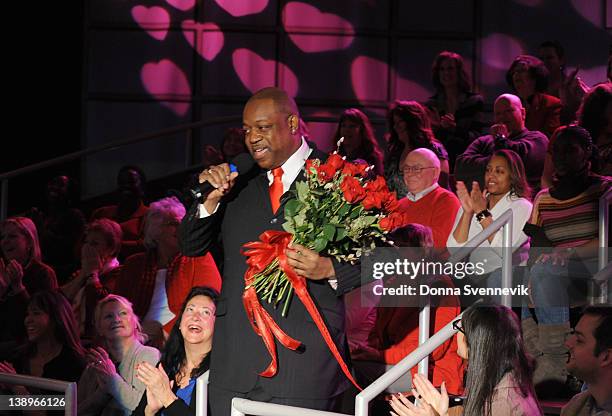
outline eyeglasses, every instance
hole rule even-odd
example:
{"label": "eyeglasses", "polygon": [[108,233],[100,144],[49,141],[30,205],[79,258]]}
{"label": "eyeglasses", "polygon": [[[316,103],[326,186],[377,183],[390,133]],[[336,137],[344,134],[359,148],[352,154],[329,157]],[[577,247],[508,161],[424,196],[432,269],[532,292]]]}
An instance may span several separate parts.
{"label": "eyeglasses", "polygon": [[462,333],[465,334],[465,333],[462,327],[461,320],[462,319],[458,319],[454,321],[453,320],[452,325],[453,329]]}
{"label": "eyeglasses", "polygon": [[427,167],[415,166],[405,166],[402,171],[406,175],[413,173],[417,175],[421,174],[421,172],[425,169],[431,169],[435,168],[432,166]]}

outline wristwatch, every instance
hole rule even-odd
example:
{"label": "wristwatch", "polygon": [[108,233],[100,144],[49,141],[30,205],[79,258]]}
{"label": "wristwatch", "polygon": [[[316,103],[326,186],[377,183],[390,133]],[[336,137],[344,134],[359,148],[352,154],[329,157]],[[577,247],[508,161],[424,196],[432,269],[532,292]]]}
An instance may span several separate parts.
{"label": "wristwatch", "polygon": [[491,212],[487,209],[485,209],[476,214],[476,221],[480,223],[484,218],[488,217],[492,217],[492,216]]}

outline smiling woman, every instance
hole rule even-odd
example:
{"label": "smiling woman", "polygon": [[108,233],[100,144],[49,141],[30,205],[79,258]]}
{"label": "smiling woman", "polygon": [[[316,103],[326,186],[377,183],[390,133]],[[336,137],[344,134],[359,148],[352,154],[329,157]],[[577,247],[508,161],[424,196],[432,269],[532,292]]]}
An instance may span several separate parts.
{"label": "smiling woman", "polygon": [[135,376],[137,362],[145,361],[154,364],[160,357],[159,351],[154,348],[142,345],[145,339],[142,333],[138,317],[133,312],[131,303],[121,296],[109,295],[97,303],[95,311],[95,324],[99,338],[104,347],[93,348],[87,352],[88,366],[81,378],[78,385],[78,415],[105,415],[128,414],[136,408],[146,388]]}
{"label": "smiling woman", "polygon": [[146,393],[132,415],[159,415],[163,414],[182,415],[195,415],[196,395],[195,386],[197,378],[209,369],[210,355],[215,320],[216,302],[219,293],[214,289],[202,286],[198,286],[191,289],[185,300],[178,318],[165,345],[161,361],[157,368],[147,363],[140,363],[137,376],[147,387]]}

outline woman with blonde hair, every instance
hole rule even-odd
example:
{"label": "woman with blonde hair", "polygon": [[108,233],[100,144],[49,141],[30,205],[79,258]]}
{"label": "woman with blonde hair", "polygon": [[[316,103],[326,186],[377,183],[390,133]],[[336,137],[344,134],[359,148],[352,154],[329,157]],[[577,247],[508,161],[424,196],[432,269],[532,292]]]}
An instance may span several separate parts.
{"label": "woman with blonde hair", "polygon": [[138,317],[134,314],[131,303],[125,298],[115,295],[109,295],[99,301],[95,309],[95,324],[98,336],[103,347],[94,348],[88,351],[87,356],[89,364],[79,382],[78,389],[78,415],[129,415],[137,406],[140,401],[145,390],[145,386],[136,378],[136,365],[143,361],[148,362],[154,365],[159,359],[160,355],[157,349],[143,345],[147,337],[142,332]]}

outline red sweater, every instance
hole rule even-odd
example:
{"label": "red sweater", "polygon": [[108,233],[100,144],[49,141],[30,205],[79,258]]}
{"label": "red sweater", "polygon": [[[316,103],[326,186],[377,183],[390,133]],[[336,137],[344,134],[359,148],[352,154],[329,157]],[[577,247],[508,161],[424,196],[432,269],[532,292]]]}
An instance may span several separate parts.
{"label": "red sweater", "polygon": [[[380,350],[383,359],[386,364],[396,364],[404,358],[419,346],[419,308],[413,307],[378,307],[374,330],[367,341],[370,345]],[[445,381],[448,392],[452,394],[461,394],[463,390],[463,378],[464,368],[462,360],[457,354],[457,337],[453,336],[433,351],[429,358],[429,377],[437,388]],[[430,335],[434,334],[458,316],[460,312],[460,302],[456,296],[446,296],[440,298],[440,307],[431,307]],[[453,287],[452,283],[448,277],[443,277],[440,283],[440,287]],[[411,370],[412,375],[416,374],[418,367],[414,366]]]}
{"label": "red sweater", "polygon": [[427,195],[415,202],[410,201],[407,197],[400,199],[400,209],[408,214],[411,222],[420,224],[431,228],[435,247],[440,248],[446,247],[446,243],[449,235],[452,230],[457,213],[461,205],[457,197],[451,192],[441,187],[437,187]]}

